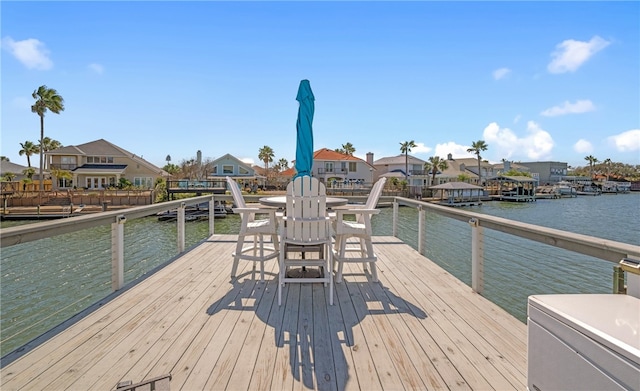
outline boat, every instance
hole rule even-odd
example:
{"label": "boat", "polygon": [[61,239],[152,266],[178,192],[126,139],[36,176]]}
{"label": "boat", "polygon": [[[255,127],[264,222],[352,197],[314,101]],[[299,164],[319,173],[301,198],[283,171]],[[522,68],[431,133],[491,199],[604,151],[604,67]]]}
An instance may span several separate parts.
{"label": "boat", "polygon": [[536,199],[556,199],[561,198],[561,194],[555,186],[551,185],[543,185],[536,188],[536,192],[535,195]]}
{"label": "boat", "polygon": [[584,195],[597,196],[602,194],[602,189],[596,185],[592,183],[590,184],[582,184],[577,190],[577,194],[580,195]]}
{"label": "boat", "polygon": [[567,181],[560,181],[553,185],[554,189],[560,196],[561,197],[576,197],[577,195],[577,190],[573,185],[573,184]]}

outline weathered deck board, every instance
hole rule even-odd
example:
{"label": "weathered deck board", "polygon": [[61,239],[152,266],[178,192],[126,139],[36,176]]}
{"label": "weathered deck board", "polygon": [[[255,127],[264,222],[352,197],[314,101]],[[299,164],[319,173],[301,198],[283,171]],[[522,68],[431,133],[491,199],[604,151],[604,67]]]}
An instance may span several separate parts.
{"label": "weathered deck board", "polygon": [[266,283],[259,282],[259,271],[253,275],[251,263],[241,262],[238,280],[232,281],[229,276],[235,236],[214,236],[139,284],[131,288],[1,369],[1,390],[36,389],[113,389],[122,380],[138,381],[171,373],[171,388],[187,390],[216,389],[348,390],[403,389],[526,389],[526,326],[481,296],[396,238],[376,236],[374,245],[378,254],[379,283],[372,283],[360,264],[345,264],[345,282],[335,285],[334,306],[328,306],[328,289],[321,284],[288,284],[283,292],[283,306],[277,304],[277,262],[266,263]]}

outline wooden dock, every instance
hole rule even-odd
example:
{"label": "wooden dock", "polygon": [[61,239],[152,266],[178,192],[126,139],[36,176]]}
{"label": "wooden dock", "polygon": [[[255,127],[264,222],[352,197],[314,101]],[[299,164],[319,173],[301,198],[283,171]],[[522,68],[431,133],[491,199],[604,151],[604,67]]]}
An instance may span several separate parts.
{"label": "wooden dock", "polygon": [[241,261],[242,273],[235,282],[229,279],[235,235],[215,235],[142,282],[121,293],[41,343],[5,357],[0,386],[1,390],[114,390],[119,382],[130,380],[134,383],[171,373],[171,390],[297,390],[301,389],[374,390],[443,390],[447,389],[480,390],[526,390],[526,326],[396,238],[375,236],[374,243],[379,257],[378,266],[379,283],[372,283],[369,276],[362,273],[361,265],[345,264],[345,281],[336,285],[335,306],[328,305],[328,289],[319,284],[290,284],[285,288],[282,307],[277,304],[276,261],[267,262],[266,283],[259,282],[259,272],[252,275],[250,263]]}

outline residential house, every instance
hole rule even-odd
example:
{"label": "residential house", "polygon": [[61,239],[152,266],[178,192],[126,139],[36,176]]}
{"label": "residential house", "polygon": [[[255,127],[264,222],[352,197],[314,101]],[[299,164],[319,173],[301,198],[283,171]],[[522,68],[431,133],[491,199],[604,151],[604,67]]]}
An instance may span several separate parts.
{"label": "residential house", "polygon": [[261,174],[264,169],[263,167],[260,173],[256,171],[259,167],[243,162],[230,154],[226,154],[223,156],[216,159],[211,163],[212,169],[208,176],[209,181],[218,179],[222,180],[227,176],[231,177],[242,186],[246,186],[250,187],[255,184],[260,187],[264,187],[266,184],[266,176]]}
{"label": "residential house", "polygon": [[545,161],[543,162],[519,162],[518,164],[527,168],[531,175],[538,180],[540,184],[550,183],[551,184],[564,180],[562,179],[568,174],[568,164],[565,162]]}
{"label": "residential house", "polygon": [[467,174],[470,178],[468,182],[474,184],[482,186],[486,183],[487,178],[491,178],[496,176],[500,170],[498,169],[492,164],[485,160],[481,160],[480,165],[481,175],[483,183],[478,183],[478,162],[477,158],[461,158],[453,159],[452,154],[448,154],[447,159],[447,164],[460,174]]}
{"label": "residential house", "polygon": [[[152,189],[157,179],[170,176],[167,172],[136,155],[103,139],[83,144],[63,147],[45,153],[45,163],[52,176],[55,189],[74,188],[102,189],[117,186],[121,179],[126,179],[139,189]],[[63,171],[70,173],[70,179],[61,175]]]}
{"label": "residential house", "polygon": [[[374,181],[381,177],[393,178],[394,177],[403,180],[408,179],[408,186],[416,188],[427,187],[430,173],[424,170],[425,161],[414,156],[401,154],[396,156],[382,158],[372,162],[375,169],[375,174]],[[408,178],[407,178],[405,170],[408,170]]]}
{"label": "residential house", "polygon": [[[13,178],[12,181],[20,181],[28,177],[23,173],[28,167],[11,162],[3,159],[0,163],[0,177],[4,181],[6,174],[13,174]],[[35,168],[35,176],[37,176],[37,170],[39,169]]]}
{"label": "residential house", "polygon": [[[0,192],[4,194],[22,190],[33,190],[33,184],[28,185],[20,182],[28,178],[28,177],[24,172],[28,167],[4,160],[0,162],[0,181],[2,184],[0,187]],[[35,169],[35,174],[31,177],[37,181],[38,174],[37,173],[38,169]]]}
{"label": "residential house", "polygon": [[361,186],[369,187],[374,181],[374,166],[368,162],[352,155],[340,153],[330,149],[324,148],[314,152],[312,171],[312,176],[316,177],[328,187]]}

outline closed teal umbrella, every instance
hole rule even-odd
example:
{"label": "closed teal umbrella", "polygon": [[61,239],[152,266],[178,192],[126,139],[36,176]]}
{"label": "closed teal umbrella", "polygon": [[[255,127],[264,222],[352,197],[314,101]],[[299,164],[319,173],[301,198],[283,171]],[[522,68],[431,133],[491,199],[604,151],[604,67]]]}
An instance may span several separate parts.
{"label": "closed teal umbrella", "polygon": [[312,125],[315,107],[314,103],[315,99],[308,80],[304,79],[300,83],[296,99],[299,103],[298,115],[296,124],[297,134],[296,156],[295,167],[297,172],[296,177],[301,176],[311,176],[313,161],[313,134]]}

